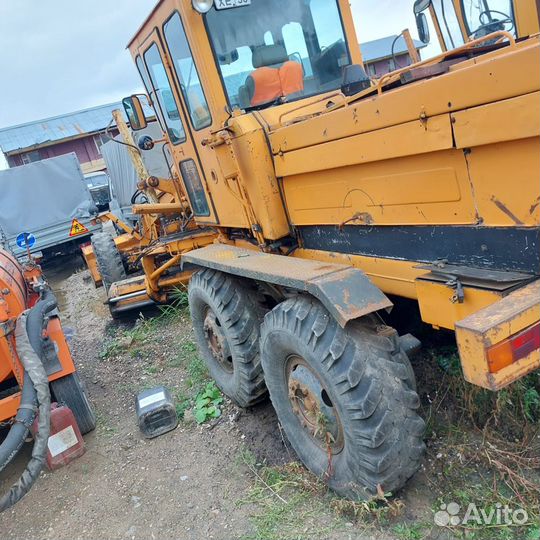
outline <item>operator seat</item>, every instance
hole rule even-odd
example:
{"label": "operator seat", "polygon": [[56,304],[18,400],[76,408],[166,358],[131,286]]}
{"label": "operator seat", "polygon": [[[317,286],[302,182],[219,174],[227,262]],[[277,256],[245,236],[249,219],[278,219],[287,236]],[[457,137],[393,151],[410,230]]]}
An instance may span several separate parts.
{"label": "operator seat", "polygon": [[252,64],[256,68],[247,78],[244,86],[240,88],[239,93],[243,106],[254,106],[274,101],[279,98],[303,91],[304,87],[303,70],[302,66],[297,62],[290,60],[284,45],[266,45],[253,49]]}

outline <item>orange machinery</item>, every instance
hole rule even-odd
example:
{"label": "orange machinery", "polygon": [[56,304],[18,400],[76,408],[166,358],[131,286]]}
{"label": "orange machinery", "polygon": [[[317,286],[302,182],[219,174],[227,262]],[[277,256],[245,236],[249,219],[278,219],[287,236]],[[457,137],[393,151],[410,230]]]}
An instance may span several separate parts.
{"label": "orange machinery", "polygon": [[[0,426],[11,428],[0,445],[0,471],[9,464],[27,438],[38,409],[40,417],[49,414],[50,402],[54,400],[67,405],[73,412],[82,434],[95,428],[95,417],[82,386],[59,320],[56,300],[50,288],[43,278],[40,267],[33,262],[23,265],[10,253],[0,249]],[[0,511],[10,506],[24,495],[33,482],[24,481],[22,485],[14,485],[10,492],[0,499]],[[38,475],[43,465],[44,455],[37,455],[36,446],[40,436],[36,435],[33,455],[27,468],[31,473],[27,477]],[[39,447],[46,452],[48,434],[47,424],[45,442]],[[31,370],[28,361],[34,366]],[[38,382],[40,372],[42,376]]]}

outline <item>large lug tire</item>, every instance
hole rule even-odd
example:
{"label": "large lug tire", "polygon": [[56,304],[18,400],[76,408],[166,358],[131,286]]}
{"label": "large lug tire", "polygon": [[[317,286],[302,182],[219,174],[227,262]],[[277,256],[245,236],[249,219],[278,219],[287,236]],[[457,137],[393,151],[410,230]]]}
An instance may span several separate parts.
{"label": "large lug tire", "polygon": [[339,494],[357,500],[367,500],[382,492],[395,492],[418,470],[425,447],[423,442],[424,422],[418,415],[419,398],[411,386],[408,360],[404,359],[398,340],[378,333],[369,320],[367,324],[355,322],[342,329],[320,303],[308,297],[299,297],[282,302],[266,315],[261,331],[261,358],[267,387],[280,422],[291,444],[306,466]]}
{"label": "large lug tire", "polygon": [[74,415],[81,433],[85,434],[95,429],[96,425],[96,418],[92,407],[87,397],[82,383],[77,372],[72,374],[50,382],[50,387],[54,398],[58,403],[62,403],[66,405],[70,408]]}
{"label": "large lug tire", "polygon": [[242,407],[249,407],[263,399],[267,393],[260,361],[259,348],[260,325],[267,310],[262,305],[263,298],[249,281],[240,280],[223,273],[206,269],[195,274],[190,280],[188,293],[191,316],[195,335],[201,355],[218,387],[235,402]]}
{"label": "large lug tire", "polygon": [[391,354],[391,360],[404,367],[400,371],[401,378],[408,387],[416,392],[417,388],[416,377],[410,360],[407,354],[402,348],[399,335],[395,329],[382,323],[376,316],[372,315],[364,318],[361,325],[364,331],[371,331],[372,334],[377,334],[379,338],[379,346],[387,347]]}
{"label": "large lug tire", "polygon": [[121,255],[117,248],[112,235],[109,232],[103,231],[92,235],[92,244],[95,255],[98,268],[100,272],[103,285],[107,294],[111,285],[116,282],[126,279],[127,275]]}

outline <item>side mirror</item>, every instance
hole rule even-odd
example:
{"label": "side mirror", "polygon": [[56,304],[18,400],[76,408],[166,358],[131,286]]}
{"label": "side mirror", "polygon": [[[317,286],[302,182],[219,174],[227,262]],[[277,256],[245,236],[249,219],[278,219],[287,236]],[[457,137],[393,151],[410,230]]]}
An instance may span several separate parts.
{"label": "side mirror", "polygon": [[430,7],[432,3],[432,0],[417,0],[414,4],[413,10],[415,15],[416,15],[424,11]]}
{"label": "side mirror", "polygon": [[133,95],[125,98],[122,101],[123,106],[132,130],[136,131],[141,130],[147,127],[148,123],[140,100],[137,95]]}
{"label": "side mirror", "polygon": [[427,18],[424,12],[416,14],[416,21],[419,38],[424,44],[428,44],[430,41],[430,32],[428,24]]}
{"label": "side mirror", "polygon": [[153,139],[149,135],[145,135],[141,137],[140,137],[138,141],[138,145],[139,149],[147,151],[153,149],[155,144]]}

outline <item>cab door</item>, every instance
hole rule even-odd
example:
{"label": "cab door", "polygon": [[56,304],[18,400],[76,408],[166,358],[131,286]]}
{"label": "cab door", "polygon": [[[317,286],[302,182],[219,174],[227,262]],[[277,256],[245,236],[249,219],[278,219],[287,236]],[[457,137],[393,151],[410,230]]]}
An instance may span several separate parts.
{"label": "cab door", "polygon": [[[153,31],[141,49],[137,62],[138,69],[153,102],[162,127],[167,133],[172,157],[189,200],[197,222],[217,225],[219,222],[195,146],[186,111],[173,83],[170,67],[167,63],[162,41],[157,31]],[[199,111],[200,121],[204,123],[204,111]]]}

